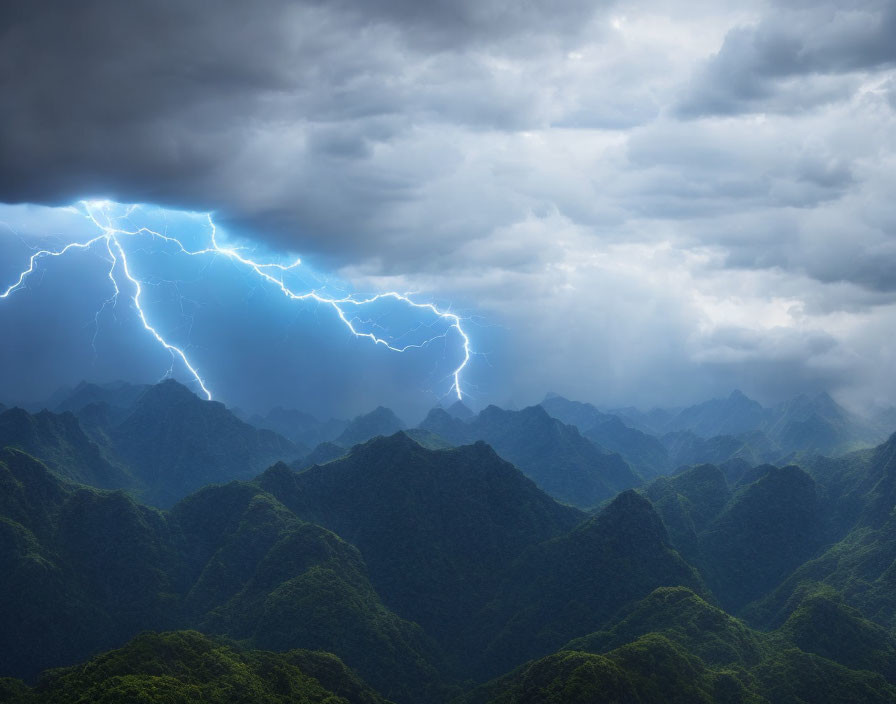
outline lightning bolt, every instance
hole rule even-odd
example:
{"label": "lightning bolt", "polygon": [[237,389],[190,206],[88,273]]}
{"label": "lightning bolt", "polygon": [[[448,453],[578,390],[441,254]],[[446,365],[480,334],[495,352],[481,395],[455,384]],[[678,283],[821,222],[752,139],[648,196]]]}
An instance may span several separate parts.
{"label": "lightning bolt", "polygon": [[[212,400],[212,393],[197,368],[189,359],[184,349],[168,341],[150,321],[142,304],[143,283],[133,271],[123,242],[141,236],[147,236],[173,246],[181,254],[194,257],[223,255],[294,301],[312,301],[331,307],[340,320],[355,337],[365,338],[394,352],[423,348],[438,340],[447,338],[452,330],[460,337],[463,355],[460,363],[451,373],[452,384],[448,392],[462,399],[461,375],[472,357],[471,339],[462,324],[464,319],[431,303],[416,301],[407,294],[390,291],[359,298],[352,295],[340,297],[327,296],[316,290],[296,291],[286,284],[284,275],[302,265],[300,258],[288,264],[255,261],[242,253],[239,248],[218,243],[217,229],[210,213],[206,215],[210,231],[210,244],[200,249],[189,249],[179,238],[144,227],[127,229],[119,223],[134,213],[138,206],[130,205],[121,217],[113,218],[109,211],[111,203],[107,201],[80,201],[81,205],[89,221],[99,230],[99,234],[83,242],[71,242],[58,249],[43,249],[34,251],[16,280],[0,293],[0,300],[23,288],[42,259],[62,256],[73,250],[87,250],[101,246],[110,263],[106,275],[111,282],[112,294],[103,304],[96,316],[97,325],[101,313],[108,305],[116,303],[127,280],[131,290],[130,300],[143,327],[172,357],[172,368],[178,360],[193,378],[207,399]],[[421,342],[403,345],[394,344],[384,337],[357,329],[358,318],[349,315],[349,311],[356,311],[382,300],[394,300],[414,309],[426,311],[447,324],[444,331]]]}

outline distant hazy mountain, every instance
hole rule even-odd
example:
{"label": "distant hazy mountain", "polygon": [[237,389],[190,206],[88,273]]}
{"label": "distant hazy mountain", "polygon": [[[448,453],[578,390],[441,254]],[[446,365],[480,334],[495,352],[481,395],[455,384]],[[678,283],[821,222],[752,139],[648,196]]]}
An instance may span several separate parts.
{"label": "distant hazy mountain", "polygon": [[324,442],[315,447],[310,453],[292,463],[293,468],[298,469],[302,469],[314,465],[321,465],[343,456],[347,453],[347,449],[332,442]]}
{"label": "distant hazy mountain", "polygon": [[681,411],[669,424],[669,430],[689,430],[704,438],[720,435],[742,436],[760,430],[781,456],[800,451],[827,454],[839,454],[864,446],[870,446],[882,441],[886,436],[877,424],[850,413],[834,401],[828,394],[823,392],[811,397],[802,395],[767,409],[736,391],[728,398],[709,401]]}
{"label": "distant hazy mountain", "polygon": [[471,410],[460,400],[453,402],[453,404],[444,410],[452,417],[465,421],[473,419],[476,414]]}
{"label": "distant hazy mountain", "polygon": [[873,419],[877,426],[889,435],[896,431],[896,407],[892,406],[874,414]]}
{"label": "distant hazy mountain", "polygon": [[59,412],[70,411],[76,413],[85,407],[97,403],[103,403],[115,409],[123,410],[132,408],[136,402],[147,389],[149,385],[136,385],[121,381],[102,384],[93,383],[82,381],[73,389],[65,394],[52,410]]}
{"label": "distant hazy mountain", "polygon": [[[737,456],[753,463],[785,462],[800,453],[838,454],[880,443],[891,430],[884,415],[871,420],[852,414],[840,406],[825,392],[812,397],[803,395],[767,409],[738,391],[734,391],[728,398],[710,400],[675,412],[657,409],[646,414],[632,408],[616,409],[612,414],[604,413],[590,404],[570,401],[560,396],[550,395],[541,404],[553,417],[577,426],[584,435],[607,449],[618,452],[643,475],[658,474],[682,465],[722,462]],[[663,452],[652,442],[659,438],[668,456],[664,463]]]}
{"label": "distant hazy mountain", "polygon": [[650,477],[668,472],[673,466],[666,448],[660,440],[637,429],[626,426],[620,418],[613,416],[609,420],[599,423],[583,432],[584,436],[599,446],[619,454],[643,477]]}
{"label": "distant hazy mountain", "polygon": [[616,417],[602,412],[592,404],[569,400],[556,394],[548,394],[540,405],[553,417],[569,425],[574,425],[583,433],[602,423],[612,420]]}
{"label": "distant hazy mountain", "polygon": [[320,421],[312,415],[295,409],[287,409],[279,406],[270,410],[265,416],[254,415],[246,421],[259,428],[273,430],[298,445],[313,447],[321,443],[332,441],[342,433],[348,425],[348,421],[333,419],[326,421]]}
{"label": "distant hazy mountain", "polygon": [[667,431],[685,430],[693,432],[697,435],[706,438],[722,435],[735,435],[762,428],[766,416],[765,410],[759,403],[749,398],[736,389],[729,397],[722,399],[713,399],[684,409],[671,419]]}
{"label": "distant hazy mountain", "polygon": [[471,421],[465,422],[451,416],[442,409],[433,409],[420,426],[456,445],[482,440],[492,446],[500,456],[513,463],[541,488],[556,499],[581,507],[591,507],[624,489],[641,484],[641,479],[618,454],[605,452],[581,435],[577,429],[550,417],[542,406],[533,406],[520,411],[506,411],[490,405]]}
{"label": "distant hazy mountain", "polygon": [[786,451],[808,450],[822,454],[838,454],[882,441],[885,437],[878,428],[843,409],[826,393],[821,393],[813,397],[800,396],[772,408],[768,413],[765,429],[771,439]]}
{"label": "distant hazy mountain", "polygon": [[752,465],[758,464],[761,460],[750,445],[742,438],[729,435],[722,435],[709,438],[701,437],[691,431],[675,431],[663,435],[660,440],[666,449],[668,454],[670,465],[675,468],[700,464],[720,464],[732,459],[741,459]]}
{"label": "distant hazy mountain", "polygon": [[341,434],[334,440],[335,444],[348,448],[366,441],[378,436],[389,436],[405,428],[405,424],[388,408],[380,406],[369,413],[358,416],[352,420]]}
{"label": "distant hazy mountain", "polygon": [[649,477],[668,472],[672,467],[667,449],[657,438],[628,425],[618,416],[601,412],[591,404],[576,402],[551,393],[540,405],[553,417],[567,424],[576,426],[583,435],[600,447],[620,455],[643,477]]}

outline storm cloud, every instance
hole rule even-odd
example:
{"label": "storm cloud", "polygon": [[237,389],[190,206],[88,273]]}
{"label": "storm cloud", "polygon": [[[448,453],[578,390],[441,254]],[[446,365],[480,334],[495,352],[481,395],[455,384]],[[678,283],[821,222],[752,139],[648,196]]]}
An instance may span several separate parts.
{"label": "storm cloud", "polygon": [[63,204],[88,196],[213,212],[223,227],[278,250],[294,252],[366,290],[394,288],[453,302],[482,321],[474,335],[483,367],[475,402],[535,401],[548,389],[609,404],[681,403],[739,387],[769,402],[790,393],[828,389],[849,403],[891,403],[896,288],[896,5],[885,1],[744,3],[560,2],[490,0],[485,2],[180,2],[6,2],[0,16],[0,202]]}

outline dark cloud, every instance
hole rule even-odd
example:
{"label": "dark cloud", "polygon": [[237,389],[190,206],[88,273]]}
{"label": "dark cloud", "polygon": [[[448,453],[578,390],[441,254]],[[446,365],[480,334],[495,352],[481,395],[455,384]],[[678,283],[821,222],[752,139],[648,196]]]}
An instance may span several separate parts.
{"label": "dark cloud", "polygon": [[[150,201],[216,211],[223,221],[304,252],[317,252],[342,262],[373,255],[409,236],[389,213],[396,202],[413,199],[419,188],[452,169],[443,152],[424,165],[415,161],[415,153],[427,148],[413,144],[421,125],[442,124],[488,130],[515,130],[544,123],[542,97],[524,79],[515,80],[502,63],[525,51],[559,52],[584,30],[596,9],[593,3],[501,2],[324,2],[195,3],[95,0],[83,3],[7,3],[0,59],[0,200],[63,203],[82,196],[103,195],[122,201]],[[390,141],[410,143],[402,152],[390,157]]]}
{"label": "dark cloud", "polygon": [[871,2],[843,3],[797,3],[793,6],[771,12],[755,25],[737,27],[728,33],[720,49],[695,75],[688,89],[676,106],[677,113],[686,117],[761,112],[796,112],[846,98],[856,90],[858,83],[844,74],[896,64],[896,7],[892,2],[875,0]]}
{"label": "dark cloud", "polygon": [[0,17],[0,201],[61,204],[84,196],[212,211],[226,231],[300,256],[363,289],[415,290],[481,313],[488,322],[475,338],[490,360],[491,400],[536,400],[549,388],[619,403],[693,399],[739,386],[772,395],[775,388],[846,387],[852,377],[868,388],[892,388],[871,371],[859,375],[848,359],[867,358],[866,369],[887,367],[880,334],[896,301],[896,221],[891,201],[896,149],[896,5],[884,1],[741,3],[605,3],[490,0],[422,3],[403,0],[208,2],[86,0],[82,2],[6,2]]}

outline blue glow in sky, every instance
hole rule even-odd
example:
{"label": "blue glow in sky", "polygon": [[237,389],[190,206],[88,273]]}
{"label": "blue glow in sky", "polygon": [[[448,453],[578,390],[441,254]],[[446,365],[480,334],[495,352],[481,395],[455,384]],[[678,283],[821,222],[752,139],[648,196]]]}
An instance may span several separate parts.
{"label": "blue glow in sky", "polygon": [[[0,127],[0,204],[0,213],[25,239],[0,235],[0,282],[15,281],[32,244],[51,233],[57,244],[92,235],[82,213],[20,204],[59,205],[90,197],[213,213],[227,243],[249,242],[264,261],[297,253],[296,288],[326,283],[334,295],[414,291],[415,299],[468,315],[475,357],[462,376],[471,405],[538,403],[548,390],[606,406],[680,406],[738,389],[766,404],[825,390],[855,410],[891,407],[896,397],[896,222],[891,200],[896,169],[896,8],[892,0],[607,3],[486,0],[409,4],[387,1],[223,3],[210,15],[204,4],[146,2],[37,3],[12,0],[0,48]],[[424,409],[449,392],[461,349],[453,334],[413,353],[398,354],[353,336],[329,305],[295,302],[226,256],[202,265],[156,249],[130,254],[145,287],[147,309],[166,339],[183,346],[218,399],[245,405],[318,403],[344,416],[380,403]],[[103,309],[95,358],[91,346],[97,305],[109,296],[108,264],[100,253],[76,253],[51,263],[0,314],[3,342],[0,400],[37,396],[80,377],[155,380],[171,363],[123,304]],[[385,305],[370,316],[402,345],[424,331],[406,308]],[[187,214],[143,213],[201,248],[209,246],[206,223]]]}
{"label": "blue glow in sky", "polygon": [[27,206],[3,207],[4,230],[0,320],[10,342],[3,356],[5,387],[27,398],[51,393],[56,387],[85,378],[141,380],[172,376],[191,386],[198,394],[258,409],[274,403],[308,408],[322,414],[344,412],[396,396],[395,389],[414,390],[419,398],[399,405],[431,405],[438,397],[463,397],[465,372],[473,352],[464,319],[452,310],[403,292],[353,293],[345,283],[320,274],[292,255],[278,255],[219,231],[209,215],[142,205],[124,205],[103,201],[83,201],[73,206],[58,208]]}

